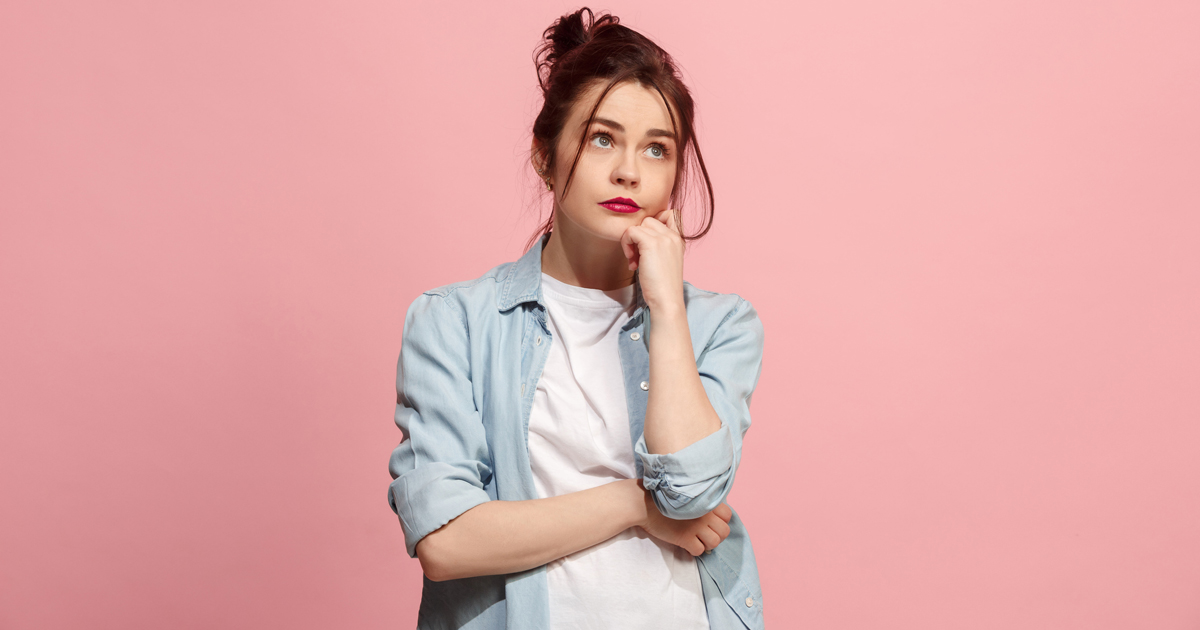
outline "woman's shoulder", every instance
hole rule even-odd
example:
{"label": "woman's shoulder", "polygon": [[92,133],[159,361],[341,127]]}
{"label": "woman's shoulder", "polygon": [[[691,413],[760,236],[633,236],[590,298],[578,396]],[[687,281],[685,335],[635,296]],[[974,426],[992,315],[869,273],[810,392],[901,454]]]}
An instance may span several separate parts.
{"label": "woman's shoulder", "polygon": [[747,311],[753,314],[755,313],[753,306],[747,299],[736,293],[723,293],[699,288],[684,279],[684,294],[685,304],[690,314],[694,311],[701,315],[710,316],[714,315],[726,318],[740,311]]}
{"label": "woman's shoulder", "polygon": [[474,313],[496,312],[502,288],[516,262],[505,262],[494,266],[478,277],[452,282],[424,290],[414,299],[410,308],[420,310],[428,310],[444,312],[446,308],[459,314],[460,318],[469,318]]}
{"label": "woman's shoulder", "polygon": [[684,280],[684,295],[688,321],[693,337],[693,343],[697,350],[733,340],[743,340],[746,350],[760,355],[763,344],[763,326],[757,312],[749,300],[735,293],[722,293],[698,288]]}
{"label": "woman's shoulder", "polygon": [[474,294],[490,292],[494,294],[496,284],[504,278],[504,273],[513,263],[507,262],[495,266],[479,277],[475,278],[457,281],[432,288],[423,291],[422,295],[438,296],[444,298],[461,291],[466,298],[470,296],[466,294]]}

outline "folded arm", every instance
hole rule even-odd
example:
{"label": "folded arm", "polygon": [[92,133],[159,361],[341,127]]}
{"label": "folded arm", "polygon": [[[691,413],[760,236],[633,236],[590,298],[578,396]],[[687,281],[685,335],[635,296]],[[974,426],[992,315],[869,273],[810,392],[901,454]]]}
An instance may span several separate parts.
{"label": "folded arm", "polygon": [[694,353],[685,311],[675,308],[654,310],[648,340],[650,356],[650,387],[643,435],[635,445],[635,452],[643,466],[643,482],[662,514],[675,519],[693,519],[717,507],[729,494],[740,459],[742,440],[750,424],[749,403],[762,369],[763,328],[754,307],[740,297],[696,359]]}
{"label": "folded arm", "polygon": [[416,552],[426,575],[433,581],[517,572],[534,568],[604,541],[629,528],[644,522],[646,514],[642,491],[634,478],[610,483],[586,490],[548,498],[520,501],[488,501],[470,509],[418,542]]}
{"label": "folded arm", "polygon": [[485,430],[472,393],[466,324],[455,306],[439,295],[424,294],[414,301],[406,315],[397,378],[397,402],[395,420],[404,437],[390,457],[389,505],[400,519],[409,556],[418,558],[426,575],[434,581],[525,571],[604,541],[632,526],[644,527],[651,535],[697,554],[714,547],[729,534],[727,508],[690,521],[672,521],[659,514],[639,479],[628,479],[557,497],[520,501],[492,500],[485,488],[493,474]]}

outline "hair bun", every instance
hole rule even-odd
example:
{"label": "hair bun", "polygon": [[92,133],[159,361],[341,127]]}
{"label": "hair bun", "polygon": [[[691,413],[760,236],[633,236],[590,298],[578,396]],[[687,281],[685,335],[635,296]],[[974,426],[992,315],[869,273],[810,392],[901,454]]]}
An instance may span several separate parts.
{"label": "hair bun", "polygon": [[554,45],[552,54],[556,59],[561,58],[570,51],[586,43],[589,38],[588,30],[584,23],[583,13],[588,12],[588,27],[595,20],[589,8],[584,7],[574,13],[564,15],[548,28],[544,37]]}
{"label": "hair bun", "polygon": [[618,17],[608,14],[603,14],[598,18],[594,15],[591,9],[585,6],[573,13],[563,15],[544,31],[542,44],[535,51],[535,60],[540,82],[545,90],[548,86],[549,78],[553,73],[555,66],[567,55],[590,41],[598,27],[619,23]]}

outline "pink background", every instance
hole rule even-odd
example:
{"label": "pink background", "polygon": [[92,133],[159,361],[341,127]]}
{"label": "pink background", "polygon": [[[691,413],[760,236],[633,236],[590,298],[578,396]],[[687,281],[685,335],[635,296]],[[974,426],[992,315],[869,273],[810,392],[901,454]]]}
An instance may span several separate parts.
{"label": "pink background", "polygon": [[[768,346],[733,503],[748,524],[759,559],[769,627],[844,629],[1200,629],[1200,30],[1197,2],[999,2],[673,3],[618,2],[607,7],[677,56],[699,103],[700,131],[719,202],[713,232],[689,252],[686,277],[699,287],[748,297],[763,317]],[[476,276],[517,256],[544,208],[525,158],[538,103],[531,54],[543,28],[574,5],[557,3],[277,2],[18,3],[0,8],[0,405],[0,628],[412,628],[421,578],[386,499],[388,455],[401,436],[393,423],[395,366],[405,308],[424,289]]]}

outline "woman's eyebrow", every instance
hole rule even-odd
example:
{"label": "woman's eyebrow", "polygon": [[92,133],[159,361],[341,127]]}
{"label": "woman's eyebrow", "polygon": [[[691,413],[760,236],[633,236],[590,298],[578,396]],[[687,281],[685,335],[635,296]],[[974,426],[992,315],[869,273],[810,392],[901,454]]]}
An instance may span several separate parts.
{"label": "woman's eyebrow", "polygon": [[[676,139],[674,132],[653,128],[647,131],[646,137],[666,137],[673,140]],[[624,126],[612,120],[604,118],[594,118],[593,122],[603,124],[612,128],[619,132],[625,133]]]}

